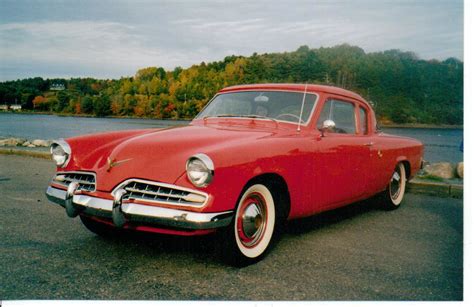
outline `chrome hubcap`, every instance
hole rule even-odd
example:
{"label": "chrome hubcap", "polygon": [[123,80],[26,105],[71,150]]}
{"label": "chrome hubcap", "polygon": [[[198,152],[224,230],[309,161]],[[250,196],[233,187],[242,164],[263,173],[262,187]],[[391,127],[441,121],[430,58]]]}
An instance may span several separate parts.
{"label": "chrome hubcap", "polygon": [[400,169],[398,165],[397,168],[393,174],[391,179],[390,186],[390,195],[393,200],[395,200],[399,195],[401,190],[401,186],[402,182],[401,183]]}
{"label": "chrome hubcap", "polygon": [[254,203],[253,203],[248,206],[244,212],[244,214],[242,220],[242,226],[244,234],[248,237],[253,237],[257,233],[260,228],[262,224],[262,214],[258,206]]}
{"label": "chrome hubcap", "polygon": [[238,217],[238,223],[237,227],[239,238],[242,244],[247,247],[251,248],[258,244],[262,238],[265,231],[266,225],[266,210],[264,198],[257,194],[249,195],[242,205]]}

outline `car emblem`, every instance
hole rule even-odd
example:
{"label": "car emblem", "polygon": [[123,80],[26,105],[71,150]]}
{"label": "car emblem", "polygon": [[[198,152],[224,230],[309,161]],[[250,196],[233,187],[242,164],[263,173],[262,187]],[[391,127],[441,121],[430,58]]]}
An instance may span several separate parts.
{"label": "car emblem", "polygon": [[107,161],[108,167],[106,171],[109,173],[112,168],[121,164],[128,161],[132,160],[132,158],[122,160],[118,161],[114,160],[116,159],[112,159],[109,157],[108,156]]}

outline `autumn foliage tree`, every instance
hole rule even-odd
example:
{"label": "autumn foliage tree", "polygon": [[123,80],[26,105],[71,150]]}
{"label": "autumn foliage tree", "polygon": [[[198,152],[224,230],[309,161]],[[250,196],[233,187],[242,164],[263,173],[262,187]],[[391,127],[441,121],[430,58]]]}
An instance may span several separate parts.
{"label": "autumn foliage tree", "polygon": [[33,108],[37,110],[45,110],[49,109],[48,99],[43,96],[36,96],[33,100]]}
{"label": "autumn foliage tree", "polygon": [[[303,46],[292,52],[256,54],[248,57],[231,55],[220,61],[198,64],[184,69],[180,67],[167,71],[161,67],[150,67],[139,69],[133,77],[126,77],[116,80],[99,80],[91,78],[51,79],[34,78],[0,83],[0,103],[12,104],[16,102],[39,111],[54,111],[60,113],[90,114],[98,116],[132,116],[156,118],[190,119],[196,115],[215,94],[222,87],[239,84],[278,82],[318,83],[337,86],[356,91],[374,104],[379,118],[386,122],[410,123],[463,124],[463,62],[451,57],[443,61],[419,59],[414,53],[395,50],[367,53],[359,47],[343,44],[336,47],[312,49],[307,46]],[[53,84],[64,84],[64,90],[51,90]]]}

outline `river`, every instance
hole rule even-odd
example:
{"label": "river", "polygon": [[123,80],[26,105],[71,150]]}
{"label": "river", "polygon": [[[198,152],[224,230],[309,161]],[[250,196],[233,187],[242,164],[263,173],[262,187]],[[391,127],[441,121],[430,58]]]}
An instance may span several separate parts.
{"label": "river", "polygon": [[[186,125],[188,121],[145,119],[113,118],[66,117],[53,115],[27,114],[0,113],[0,137],[19,137],[29,139],[48,139],[65,138],[80,135],[105,131],[133,129],[160,128],[176,125]],[[463,154],[459,149],[463,136],[463,129],[411,128],[383,128],[382,131],[386,133],[411,137],[415,138],[423,142],[425,146],[425,160],[432,162],[446,161],[455,162],[463,161]]]}

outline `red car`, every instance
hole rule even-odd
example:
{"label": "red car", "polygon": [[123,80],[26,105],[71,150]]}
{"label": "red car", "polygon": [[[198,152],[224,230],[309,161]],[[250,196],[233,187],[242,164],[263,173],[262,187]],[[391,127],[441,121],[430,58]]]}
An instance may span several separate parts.
{"label": "red car", "polygon": [[218,231],[224,235],[222,246],[229,260],[238,265],[251,263],[260,260],[276,237],[279,229],[286,220],[301,218],[349,204],[381,193],[383,205],[390,210],[398,208],[403,198],[407,181],[421,168],[423,145],[417,140],[385,134],[377,130],[373,109],[361,96],[346,90],[330,86],[291,84],[257,84],[229,87],[221,90],[189,125],[171,128],[110,132],[55,141],[51,147],[52,156],[58,168],[46,192],[49,199],[65,208],[68,216],[78,217],[88,229],[100,235],[116,234],[122,228],[140,231],[186,236],[203,235]]}

